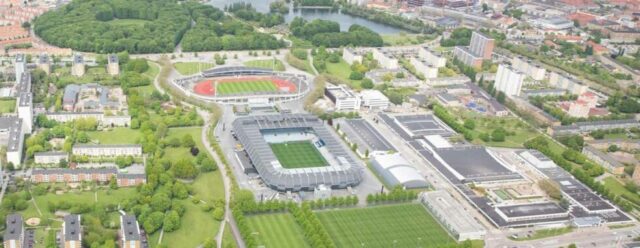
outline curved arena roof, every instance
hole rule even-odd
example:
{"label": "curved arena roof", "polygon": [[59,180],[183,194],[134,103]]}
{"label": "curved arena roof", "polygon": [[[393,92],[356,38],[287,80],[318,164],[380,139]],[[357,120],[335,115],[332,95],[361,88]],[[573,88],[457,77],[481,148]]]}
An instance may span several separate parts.
{"label": "curved arena roof", "polygon": [[401,185],[407,188],[420,188],[429,186],[427,182],[414,167],[410,165],[408,161],[398,153],[392,154],[374,154],[372,157],[372,162],[373,168],[377,170],[380,175],[390,184],[393,186],[397,185]]}
{"label": "curved arena roof", "polygon": [[[277,190],[288,191],[312,190],[322,184],[335,188],[344,188],[357,185],[362,181],[362,169],[358,165],[354,156],[335,134],[330,131],[319,118],[309,114],[286,114],[282,115],[249,116],[236,119],[232,124],[236,135],[266,185]],[[316,136],[324,141],[326,149],[335,159],[337,163],[329,166],[308,168],[287,169],[282,167],[271,148],[263,136],[261,130],[295,129],[297,128],[307,128],[312,129]]]}

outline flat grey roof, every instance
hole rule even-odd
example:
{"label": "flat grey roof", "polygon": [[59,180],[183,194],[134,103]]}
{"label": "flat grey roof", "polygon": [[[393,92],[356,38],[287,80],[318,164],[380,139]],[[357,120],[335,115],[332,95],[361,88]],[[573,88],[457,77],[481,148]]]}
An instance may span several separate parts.
{"label": "flat grey roof", "polygon": [[73,148],[142,148],[142,145],[138,144],[99,144],[95,145],[91,144],[76,144],[78,145],[74,145]]}
{"label": "flat grey roof", "polygon": [[141,240],[140,237],[140,233],[138,223],[135,216],[127,214],[128,215],[121,216],[121,228],[124,236],[124,240],[127,241],[134,241]]}
{"label": "flat grey roof", "polygon": [[80,241],[82,229],[81,231],[81,225],[80,223],[81,219],[80,215],[71,214],[64,217],[64,233],[65,241],[68,241],[72,240],[76,241]]}
{"label": "flat grey roof", "polygon": [[498,161],[490,154],[486,148],[478,146],[471,146],[469,147],[463,147],[445,148],[437,149],[437,152],[440,156],[451,168],[464,177],[465,180],[482,182],[483,181],[491,181],[510,180],[521,179],[522,177],[517,173],[508,169]]}
{"label": "flat grey roof", "polygon": [[540,203],[520,205],[503,206],[497,207],[503,214],[510,218],[515,217],[520,217],[535,216],[555,214],[568,213],[568,210],[563,208],[557,204],[550,202],[545,203]]}
{"label": "flat grey roof", "polygon": [[363,145],[362,149],[367,148],[370,152],[377,151],[389,151],[394,150],[393,146],[369,123],[363,119],[344,119],[344,125],[340,127],[342,131],[346,133],[347,136],[359,145],[358,148],[360,149]]}
{"label": "flat grey roof", "polygon": [[450,135],[455,133],[450,128],[436,117],[430,114],[420,114],[416,115],[401,115],[391,116],[391,118],[395,119],[398,123],[400,125],[411,133],[408,135],[414,136],[437,135]]}
{"label": "flat grey roof", "polygon": [[11,214],[6,216],[6,226],[5,231],[3,236],[5,241],[12,240],[20,240],[21,236],[22,236],[23,226],[23,219],[21,215],[19,214]]}

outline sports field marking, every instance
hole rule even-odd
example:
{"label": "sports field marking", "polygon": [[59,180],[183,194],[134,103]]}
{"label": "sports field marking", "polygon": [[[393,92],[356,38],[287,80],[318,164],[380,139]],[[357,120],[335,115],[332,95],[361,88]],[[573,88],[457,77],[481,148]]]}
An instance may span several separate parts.
{"label": "sports field marking", "polygon": [[247,93],[256,92],[276,92],[277,88],[275,84],[270,80],[253,80],[251,81],[224,82],[217,83],[217,90],[218,94],[222,95],[235,94]]}
{"label": "sports field marking", "polygon": [[337,247],[378,247],[382,248],[395,247],[439,247],[456,243],[433,217],[429,214],[426,208],[419,204],[402,204],[340,210],[328,210],[315,212],[334,241]]}
{"label": "sports field marking", "polygon": [[275,143],[270,144],[272,150],[283,167],[288,169],[299,168],[319,167],[326,166],[327,162],[316,148],[315,145],[308,141],[293,141],[295,142]]}
{"label": "sports field marking", "polygon": [[302,229],[295,221],[291,214],[286,213],[282,214],[262,214],[245,217],[257,242],[257,246],[263,246],[266,248],[276,247],[281,248],[304,248],[309,246],[305,241]]}

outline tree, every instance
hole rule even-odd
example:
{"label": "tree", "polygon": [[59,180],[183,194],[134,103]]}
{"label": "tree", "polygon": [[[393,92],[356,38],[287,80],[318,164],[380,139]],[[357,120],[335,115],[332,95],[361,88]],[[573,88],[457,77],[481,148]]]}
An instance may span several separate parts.
{"label": "tree", "polygon": [[489,5],[488,7],[487,3],[483,3],[482,6],[482,12],[485,13],[489,10]]}
{"label": "tree", "polygon": [[503,128],[498,128],[492,131],[491,137],[492,141],[497,142],[501,142],[505,141],[506,135],[506,134]]}
{"label": "tree", "polygon": [[178,160],[171,168],[171,170],[177,178],[184,178],[188,179],[193,178],[197,175],[197,170],[193,164],[193,162],[189,158],[185,158]]}
{"label": "tree", "polygon": [[613,144],[609,146],[607,150],[610,152],[615,152],[620,150],[618,146],[614,144]]}
{"label": "tree", "polygon": [[364,75],[361,73],[357,71],[352,71],[349,77],[349,79],[354,80],[359,80],[363,79]]}
{"label": "tree", "polygon": [[171,199],[164,193],[158,193],[154,195],[153,195],[151,199],[150,205],[153,210],[162,212],[168,210],[171,206]]}
{"label": "tree", "polygon": [[178,229],[180,225],[180,217],[176,211],[170,210],[164,217],[163,226],[163,230],[166,232],[170,232],[174,231]]}
{"label": "tree", "polygon": [[475,129],[475,127],[476,125],[474,120],[470,119],[466,119],[464,122],[464,127],[471,130]]}
{"label": "tree", "polygon": [[110,179],[109,183],[109,187],[112,189],[116,189],[118,188],[117,179],[115,176],[112,176]]}
{"label": "tree", "polygon": [[147,217],[143,223],[143,226],[146,232],[150,234],[154,233],[156,231],[160,228],[163,223],[164,218],[164,214],[161,212],[153,212]]}
{"label": "tree", "polygon": [[218,221],[222,221],[224,218],[224,209],[225,208],[219,207],[213,211],[213,215],[214,219]]}
{"label": "tree", "polygon": [[207,157],[201,161],[200,166],[201,171],[204,172],[214,171],[217,170],[217,165],[215,161]]}
{"label": "tree", "polygon": [[193,138],[190,134],[185,134],[182,139],[182,145],[185,147],[193,147],[195,146],[195,142]]}
{"label": "tree", "polygon": [[368,78],[364,78],[361,82],[361,87],[365,89],[372,89],[374,88],[374,84],[372,80]]}

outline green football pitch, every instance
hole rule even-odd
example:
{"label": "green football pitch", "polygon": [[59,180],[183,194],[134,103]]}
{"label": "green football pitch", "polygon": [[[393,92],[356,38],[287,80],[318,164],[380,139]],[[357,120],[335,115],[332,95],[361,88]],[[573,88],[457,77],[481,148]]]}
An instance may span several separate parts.
{"label": "green football pitch", "polygon": [[257,92],[273,92],[277,91],[277,87],[272,81],[268,80],[254,80],[250,81],[225,82],[217,84],[217,91],[220,95],[239,94]]}
{"label": "green football pitch", "polygon": [[326,166],[327,163],[321,154],[311,142],[307,141],[294,141],[296,142],[276,143],[270,144],[272,150],[283,167],[289,169],[298,168],[319,167]]}
{"label": "green football pitch", "polygon": [[284,214],[265,214],[248,216],[246,219],[257,242],[257,246],[263,246],[266,248],[299,248],[310,247],[305,241],[302,229],[295,221],[291,214],[286,213]]}
{"label": "green football pitch", "polygon": [[315,212],[335,243],[337,247],[378,247],[382,248],[395,247],[439,247],[456,243],[433,217],[428,213],[426,208],[419,204],[402,204],[398,205],[391,205],[341,210],[328,210]]}

